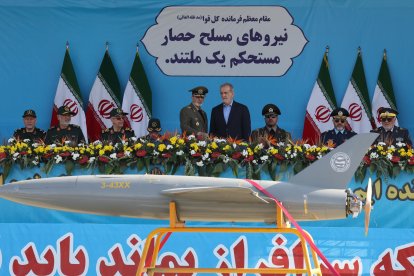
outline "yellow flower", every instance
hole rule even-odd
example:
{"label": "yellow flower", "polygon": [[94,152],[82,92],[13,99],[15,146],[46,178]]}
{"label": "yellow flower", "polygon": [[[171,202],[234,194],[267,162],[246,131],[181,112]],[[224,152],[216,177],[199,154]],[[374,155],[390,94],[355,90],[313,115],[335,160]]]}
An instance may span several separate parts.
{"label": "yellow flower", "polygon": [[216,142],[212,142],[210,145],[211,148],[213,149],[217,149],[218,147],[217,143]]}
{"label": "yellow flower", "polygon": [[179,140],[178,138],[178,144],[181,145],[185,144],[185,143],[184,139],[180,138]]}
{"label": "yellow flower", "polygon": [[212,150],[211,150],[207,148],[205,152],[208,153],[212,153]]}
{"label": "yellow flower", "polygon": [[162,152],[166,149],[166,145],[164,144],[159,144],[158,149],[159,152]]}
{"label": "yellow flower", "polygon": [[172,145],[175,145],[178,139],[176,136],[174,136],[169,139],[169,140]]}
{"label": "yellow flower", "polygon": [[223,147],[223,151],[227,151],[231,150],[231,146],[229,145],[225,145],[227,146]]}
{"label": "yellow flower", "polygon": [[134,145],[134,150],[137,150],[141,148],[142,146],[142,144],[140,143],[138,143]]}
{"label": "yellow flower", "polygon": [[194,151],[198,151],[199,149],[198,145],[196,144],[198,143],[193,143],[191,144],[190,145],[190,149],[191,147]]}
{"label": "yellow flower", "polygon": [[251,148],[247,148],[248,154],[249,155],[253,155],[254,154]]}
{"label": "yellow flower", "polygon": [[278,153],[278,150],[272,147],[268,149],[268,153],[272,155],[274,155]]}
{"label": "yellow flower", "polygon": [[155,144],[151,143],[147,143],[147,146],[150,147],[154,148],[155,146]]}
{"label": "yellow flower", "polygon": [[100,151],[99,149],[99,156],[101,156],[105,154],[105,151],[101,149]]}

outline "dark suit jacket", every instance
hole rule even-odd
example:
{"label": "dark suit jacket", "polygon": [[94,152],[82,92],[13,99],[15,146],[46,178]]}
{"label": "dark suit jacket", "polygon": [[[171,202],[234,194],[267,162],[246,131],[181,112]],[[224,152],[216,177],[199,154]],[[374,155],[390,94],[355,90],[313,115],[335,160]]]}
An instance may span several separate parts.
{"label": "dark suit jacket", "polygon": [[234,138],[248,140],[250,135],[251,129],[250,113],[246,106],[235,101],[233,101],[227,124],[226,124],[223,113],[223,105],[222,103],[216,106],[212,109],[210,121],[210,134],[216,136],[225,138],[229,137]]}

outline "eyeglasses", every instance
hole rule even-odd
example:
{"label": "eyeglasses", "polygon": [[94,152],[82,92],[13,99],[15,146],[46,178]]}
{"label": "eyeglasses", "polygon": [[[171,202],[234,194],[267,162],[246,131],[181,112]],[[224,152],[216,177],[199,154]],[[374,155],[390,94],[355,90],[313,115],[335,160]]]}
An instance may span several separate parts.
{"label": "eyeglasses", "polygon": [[334,119],[335,123],[340,123],[338,122],[345,123],[346,120],[342,119]]}
{"label": "eyeglasses", "polygon": [[394,117],[383,117],[382,119],[381,117],[381,122],[391,122],[392,121]]}
{"label": "eyeglasses", "polygon": [[274,118],[272,119],[277,118],[277,115],[265,115],[266,120],[267,119],[272,118]]}

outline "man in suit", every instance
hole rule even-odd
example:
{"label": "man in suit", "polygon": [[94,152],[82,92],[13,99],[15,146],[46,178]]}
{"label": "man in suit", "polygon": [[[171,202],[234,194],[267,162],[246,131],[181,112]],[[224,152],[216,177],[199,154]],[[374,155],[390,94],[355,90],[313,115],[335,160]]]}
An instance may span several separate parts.
{"label": "man in suit", "polygon": [[234,100],[234,89],[232,84],[228,83],[225,83],[220,86],[220,94],[223,102],[212,109],[210,121],[210,134],[214,136],[226,138],[229,137],[236,139],[242,139],[248,142],[251,130],[250,114],[248,108],[244,105],[235,101]]}
{"label": "man in suit", "polygon": [[262,110],[262,115],[264,116],[265,124],[264,128],[259,128],[253,131],[251,137],[252,137],[252,141],[259,142],[265,141],[269,138],[274,138],[278,142],[283,142],[285,143],[291,140],[291,134],[278,126],[277,124],[279,115],[281,115],[280,109],[274,104],[266,104]]}
{"label": "man in suit", "polygon": [[329,142],[336,147],[340,145],[352,137],[357,134],[351,130],[350,131],[346,130],[347,119],[349,116],[349,112],[344,108],[337,108],[332,111],[331,115],[334,127],[332,130],[326,131],[321,134],[321,139],[322,144],[326,144]]}
{"label": "man in suit", "polygon": [[404,143],[409,146],[412,146],[412,142],[409,133],[407,129],[397,126],[395,126],[396,120],[398,113],[397,111],[391,108],[385,108],[383,107],[379,109],[379,114],[382,126],[378,128],[371,131],[380,134],[378,138],[376,139],[375,143],[383,142],[389,145],[399,143]]}
{"label": "man in suit", "polygon": [[198,86],[188,91],[192,92],[192,102],[188,105],[181,109],[180,114],[180,125],[182,133],[186,132],[187,135],[194,134],[200,139],[207,138],[208,134],[208,120],[206,112],[201,108],[208,90],[205,86]]}

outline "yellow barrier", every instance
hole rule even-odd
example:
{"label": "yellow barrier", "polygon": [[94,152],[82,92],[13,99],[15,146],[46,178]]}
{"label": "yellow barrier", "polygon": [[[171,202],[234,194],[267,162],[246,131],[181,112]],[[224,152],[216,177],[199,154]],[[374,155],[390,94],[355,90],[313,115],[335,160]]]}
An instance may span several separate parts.
{"label": "yellow barrier", "polygon": [[[170,227],[158,228],[152,231],[147,237],[146,241],[136,275],[141,276],[145,272],[150,276],[156,273],[240,273],[281,274],[286,274],[290,273],[295,274],[322,275],[318,258],[315,252],[311,249],[314,268],[312,267],[307,245],[305,239],[297,229],[289,228],[283,221],[283,217],[282,210],[276,206],[276,228],[234,228],[212,227],[185,227],[185,222],[179,220],[175,202],[170,202]],[[302,251],[305,261],[305,267],[300,269],[296,268],[168,268],[156,267],[156,262],[160,248],[162,238],[169,233],[283,233],[296,235],[300,240],[302,247]],[[154,237],[155,239],[154,251],[150,259],[149,267],[145,265],[147,259],[150,245]],[[308,232],[305,233],[312,239]]]}

